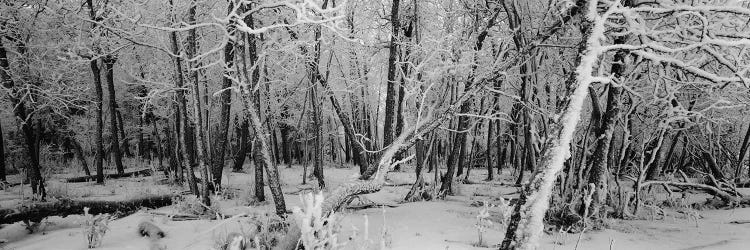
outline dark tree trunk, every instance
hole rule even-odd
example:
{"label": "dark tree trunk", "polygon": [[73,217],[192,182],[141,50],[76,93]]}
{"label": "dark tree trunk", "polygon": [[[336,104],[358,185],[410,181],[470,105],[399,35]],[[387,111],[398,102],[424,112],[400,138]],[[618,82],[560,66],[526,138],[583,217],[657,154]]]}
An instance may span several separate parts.
{"label": "dark tree trunk", "polygon": [[43,130],[41,121],[37,120],[35,128],[32,128],[34,120],[29,119],[23,124],[29,124],[23,126],[26,142],[30,156],[30,168],[28,173],[33,193],[43,202],[46,198],[46,192],[44,180],[41,173],[41,170],[39,154],[41,139],[41,135]]}
{"label": "dark tree trunk", "polygon": [[[4,45],[0,38],[0,79],[4,88],[10,90],[10,97],[15,117],[21,121],[21,129],[24,136],[30,168],[28,172],[27,176],[31,183],[33,194],[35,194],[35,198],[39,198],[43,201],[46,197],[46,191],[44,187],[44,181],[41,174],[41,168],[39,160],[39,147],[41,128],[41,121],[37,121],[36,134],[33,128],[35,119],[32,117],[33,111],[29,113],[25,102],[21,99],[10,74],[10,65]],[[25,43],[20,43],[18,52],[21,56],[25,56],[26,50]]]}
{"label": "dark tree trunk", "polygon": [[[596,136],[597,140],[594,152],[592,156],[588,183],[594,185],[594,190],[589,190],[594,192],[589,214],[598,219],[604,219],[606,216],[606,210],[602,208],[605,204],[609,190],[608,187],[608,157],[616,122],[620,112],[620,95],[623,88],[609,83],[606,112],[602,115],[600,127],[596,130]],[[621,77],[625,69],[625,58],[627,54],[625,51],[618,51],[614,56],[611,68],[611,74],[617,78]],[[622,44],[626,41],[627,37],[618,37],[614,40],[614,44]]]}
{"label": "dark tree trunk", "polygon": [[80,144],[76,139],[71,137],[69,139],[73,147],[74,152],[85,173],[87,176],[91,176],[91,173],[84,155],[82,146]]}
{"label": "dark tree trunk", "polygon": [[[96,107],[95,109],[96,115],[95,114],[96,123],[95,144],[96,150],[94,158],[94,163],[97,175],[96,181],[100,184],[104,184],[103,166],[104,154],[103,131],[103,92],[101,78],[101,74],[97,59],[90,60],[90,67],[93,75],[94,81],[93,80],[95,90],[94,99]],[[92,0],[87,0],[90,18],[92,20],[96,20],[95,11],[93,5]],[[96,23],[92,23],[91,31],[93,31],[96,27]]]}
{"label": "dark tree trunk", "polygon": [[[320,42],[321,32],[320,27],[316,26],[314,30],[315,45],[314,45],[311,57],[312,58],[307,65],[308,69],[308,73],[311,85],[309,94],[311,103],[313,127],[315,133],[314,140],[313,154],[314,154],[313,174],[318,181],[318,184],[321,189],[325,187],[325,183],[323,169],[323,140],[321,115],[321,111],[317,94],[317,85],[318,81],[321,85],[325,85],[323,82],[328,80],[322,76],[321,76],[319,67],[321,46]],[[322,7],[326,8],[328,1],[325,1]]]}
{"label": "dark tree trunk", "polygon": [[243,117],[241,125],[236,127],[235,133],[238,137],[238,150],[234,158],[232,170],[235,172],[241,172],[247,155],[248,148],[249,126],[247,120]]}
{"label": "dark tree trunk", "polygon": [[[404,87],[405,83],[404,79],[402,77],[401,83],[398,88],[398,96],[396,116],[396,125],[394,137],[398,137],[402,133],[404,125],[403,106],[405,91]],[[401,167],[401,164],[399,164],[394,167],[394,171],[400,171]],[[408,70],[406,64],[402,68],[405,75]],[[396,161],[401,160],[402,156],[398,155],[394,157]],[[408,55],[408,50],[407,53]]]}
{"label": "dark tree trunk", "polygon": [[[163,160],[163,151],[161,139],[159,135],[158,128],[155,121],[152,124],[153,130],[152,135],[154,139],[154,143],[157,149],[156,154],[157,152],[158,160],[158,166],[162,168]],[[168,168],[164,168],[165,170],[165,176],[169,176]]]}
{"label": "dark tree trunk", "polygon": [[735,168],[735,173],[734,175],[735,181],[739,181],[741,177],[741,171],[744,165],[743,163],[746,155],[747,153],[748,146],[750,143],[750,125],[748,125],[748,127],[742,143],[741,146],[739,154]]}
{"label": "dark tree trunk", "polygon": [[259,150],[260,146],[259,138],[256,136],[253,141],[254,141],[252,149],[254,163],[255,197],[257,201],[265,201],[265,197],[264,186],[265,188],[263,172],[264,174],[264,165],[263,156],[261,150]]}
{"label": "dark tree trunk", "polygon": [[[221,188],[221,180],[224,166],[229,124],[230,120],[231,92],[228,88],[232,86],[232,81],[230,77],[234,63],[235,45],[231,38],[226,44],[224,48],[224,61],[226,69],[222,77],[222,83],[221,87],[224,91],[221,92],[219,101],[220,103],[220,111],[218,129],[214,144],[210,147],[214,150],[211,169],[212,171],[213,183],[216,189]],[[232,19],[227,27],[227,33],[231,36],[235,36],[235,30],[236,20]],[[229,12],[233,11],[234,5],[234,1],[230,1],[228,8]]]}
{"label": "dark tree trunk", "polygon": [[[292,164],[291,148],[289,138],[291,130],[289,125],[279,121],[278,125],[280,133],[281,149],[281,153],[284,163],[288,164],[290,168]],[[285,106],[281,107],[281,119],[284,120],[289,118],[289,110],[288,112],[289,107],[285,105]]]}
{"label": "dark tree trunk", "polygon": [[[197,185],[196,177],[193,170],[195,163],[193,143],[194,141],[193,134],[187,114],[187,107],[185,95],[185,79],[182,67],[182,57],[173,57],[174,61],[176,81],[176,86],[177,90],[175,95],[177,106],[175,118],[175,131],[180,147],[176,150],[179,155],[182,155],[180,162],[186,171],[186,176],[191,193],[198,195],[199,191]],[[170,32],[170,37],[171,49],[173,54],[179,54],[180,49],[177,42],[177,36],[176,32]],[[171,0],[170,1],[170,6],[174,6]]]}
{"label": "dark tree trunk", "polygon": [[702,156],[708,168],[716,179],[725,179],[725,177],[716,161],[716,159],[708,152],[702,152]]}
{"label": "dark tree trunk", "polygon": [[126,136],[125,132],[124,131],[124,124],[122,116],[122,113],[117,108],[117,125],[120,136],[121,141],[120,146],[123,155],[129,157],[133,157],[133,155],[131,151],[130,150],[129,144],[129,140]]}
{"label": "dark tree trunk", "polygon": [[[168,126],[165,126],[166,134],[167,146],[167,150],[166,154],[169,159],[169,167],[173,174],[175,183],[182,183],[182,169],[179,157],[179,144],[173,131],[172,126],[177,127],[180,125],[170,122]],[[179,117],[174,109],[171,111],[175,113],[174,118]]]}
{"label": "dark tree trunk", "polygon": [[6,182],[6,166],[5,147],[6,143],[3,130],[2,129],[2,122],[0,122],[0,182]]}
{"label": "dark tree trunk", "polygon": [[391,38],[389,46],[388,71],[387,74],[387,86],[384,127],[383,132],[383,147],[387,147],[393,142],[394,134],[394,119],[396,104],[397,106],[396,100],[397,68],[398,47],[400,26],[399,13],[399,0],[392,0],[391,15],[390,21],[392,28]]}
{"label": "dark tree trunk", "polygon": [[141,160],[146,159],[150,159],[150,157],[145,156],[146,152],[149,152],[146,150],[146,146],[144,142],[144,135],[143,128],[144,124],[143,119],[144,114],[142,111],[139,116],[138,123],[138,143],[137,147],[138,147],[137,153],[138,151],[138,156]]}
{"label": "dark tree trunk", "polygon": [[488,120],[487,144],[487,148],[486,152],[487,160],[486,164],[487,170],[487,176],[486,181],[490,181],[494,179],[493,164],[494,163],[493,158],[492,150],[493,145],[492,143],[494,139],[494,121],[492,120]]}
{"label": "dark tree trunk", "polygon": [[[459,116],[458,121],[458,131],[462,131],[455,135],[452,145],[452,149],[450,153],[449,160],[447,164],[447,170],[441,181],[442,182],[440,190],[442,192],[446,195],[453,195],[452,187],[452,183],[456,166],[463,163],[461,155],[465,147],[463,146],[466,144],[467,138],[465,131],[468,127],[468,117],[464,116]],[[471,103],[471,99],[461,104],[460,113],[464,114],[470,112]],[[471,86],[471,82],[467,82],[464,88],[466,93]]]}
{"label": "dark tree trunk", "polygon": [[[360,165],[360,173],[364,179],[368,178],[370,173],[366,174],[364,170],[369,166],[368,156],[366,151],[362,144],[356,141],[356,133],[352,122],[347,114],[343,110],[338,100],[334,94],[330,94],[329,99],[338,117],[341,122],[345,132],[346,136],[345,138],[350,141],[346,142],[353,147],[355,158],[359,160],[357,163]],[[320,77],[320,74],[315,74],[315,77],[318,78],[318,81],[325,90],[329,91],[331,90],[326,80]]]}
{"label": "dark tree trunk", "polygon": [[[203,120],[203,110],[200,95],[200,82],[197,62],[188,62],[193,88],[193,112],[195,124],[194,131],[196,143],[196,158],[203,180],[201,190],[199,195],[202,201],[205,205],[210,206],[209,189],[209,168],[206,163],[206,157],[208,157],[206,149],[208,145]],[[197,54],[197,38],[196,29],[191,29],[188,31],[186,55],[190,58],[194,58]],[[196,22],[196,10],[197,6],[194,0],[188,10],[187,20],[189,25],[194,25]]]}
{"label": "dark tree trunk", "polygon": [[[256,180],[258,173],[262,175],[262,171],[257,171],[265,168],[268,179],[269,187],[272,194],[277,215],[284,216],[287,212],[283,193],[281,189],[281,185],[277,166],[274,163],[271,146],[269,143],[270,138],[266,138],[266,135],[271,135],[272,131],[264,131],[263,123],[260,118],[261,111],[259,103],[259,95],[253,95],[250,89],[258,89],[247,86],[242,88],[241,87],[244,108],[254,134],[257,147],[255,145],[252,150],[256,155]],[[254,35],[250,35],[249,50],[250,58],[255,64],[257,61],[255,43],[255,39]],[[248,15],[243,21],[250,27],[253,28],[253,22],[252,15]],[[254,70],[252,78],[257,79],[258,72]],[[260,160],[263,164],[258,164]],[[257,84],[259,81],[253,81]],[[256,181],[256,187],[259,185]]]}
{"label": "dark tree trunk", "polygon": [[325,184],[323,170],[322,147],[323,149],[322,136],[322,128],[320,118],[320,111],[318,103],[318,99],[316,93],[317,85],[313,85],[310,89],[310,98],[312,110],[313,114],[312,113],[313,122],[312,126],[314,130],[314,136],[313,159],[314,157],[313,166],[313,174],[318,181],[319,188],[325,187]]}
{"label": "dark tree trunk", "polygon": [[124,173],[124,168],[122,162],[122,158],[119,141],[117,119],[117,105],[114,84],[113,71],[114,65],[117,59],[113,55],[108,55],[102,58],[105,68],[105,75],[108,91],[108,97],[110,112],[110,124],[111,148],[111,152],[115,162],[117,173]]}
{"label": "dark tree trunk", "polygon": [[95,109],[96,131],[95,146],[96,150],[94,160],[94,164],[96,169],[97,183],[101,184],[104,183],[103,170],[104,151],[103,132],[104,123],[103,122],[103,92],[100,74],[100,70],[98,66],[97,60],[91,60],[90,65],[94,79],[95,95],[95,103],[96,107]]}

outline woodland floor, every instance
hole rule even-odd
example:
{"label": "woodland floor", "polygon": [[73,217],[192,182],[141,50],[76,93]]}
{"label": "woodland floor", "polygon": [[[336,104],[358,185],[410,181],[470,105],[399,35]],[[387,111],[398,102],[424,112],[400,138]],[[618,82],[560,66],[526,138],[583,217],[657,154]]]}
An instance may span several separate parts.
{"label": "woodland floor", "polygon": [[[497,196],[510,197],[517,195],[516,188],[508,185],[514,182],[507,172],[490,182],[484,182],[486,171],[477,169],[473,170],[471,179],[480,184],[460,184],[457,195],[444,200],[408,203],[400,203],[415,178],[411,167],[389,175],[389,184],[380,192],[366,196],[373,202],[397,206],[342,211],[340,239],[355,238],[350,244],[351,248],[369,241],[369,249],[380,249],[382,244],[391,249],[494,249],[503,237],[505,225],[496,222],[483,236],[488,247],[476,247],[477,238],[476,217],[480,208],[471,205],[478,201],[493,201]],[[583,234],[547,233],[538,249],[747,249],[750,244],[750,224],[734,224],[729,222],[740,220],[750,220],[750,208],[696,211],[701,217],[697,221],[674,208],[664,208],[664,214],[638,220],[610,220],[607,229]],[[173,221],[162,215],[154,215],[154,212],[174,213],[173,206],[151,211],[144,211],[113,221],[100,249],[147,249],[151,242],[135,233],[138,222],[150,218],[168,234],[160,243],[170,249],[212,249],[230,232],[246,230],[250,216],[220,221],[213,220]],[[29,234],[21,222],[0,229],[0,238],[8,241],[0,249],[87,249],[80,223],[82,216],[70,216],[65,218],[55,217],[47,218],[36,232]],[[65,196],[75,198],[113,200],[150,194],[166,194],[177,188],[158,183],[159,176],[111,180],[104,186],[87,183],[59,183],[53,179],[71,175],[60,175],[47,182],[51,196]],[[227,173],[224,182],[235,198],[219,200],[221,210],[228,215],[273,212],[273,203],[267,202],[247,206],[249,193],[247,186],[252,175],[243,173]],[[279,166],[288,209],[301,204],[299,194],[311,190],[316,180],[311,180],[305,185],[301,185],[301,166]],[[333,167],[325,170],[327,186],[333,187],[354,177],[358,169]],[[17,206],[29,188],[14,187],[0,192],[0,207]],[[706,200],[706,195],[690,194],[690,199],[694,201]],[[271,200],[270,191],[266,189],[267,199]],[[743,189],[744,194],[750,194],[750,189]]]}

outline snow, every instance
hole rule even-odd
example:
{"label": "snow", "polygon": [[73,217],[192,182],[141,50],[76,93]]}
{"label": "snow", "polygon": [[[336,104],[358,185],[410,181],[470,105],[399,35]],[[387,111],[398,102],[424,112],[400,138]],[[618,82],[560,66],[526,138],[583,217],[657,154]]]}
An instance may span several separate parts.
{"label": "snow", "polygon": [[[449,197],[443,201],[430,201],[398,204],[411,187],[407,184],[414,181],[413,166],[404,166],[404,172],[392,172],[382,191],[366,196],[373,202],[398,206],[393,208],[373,208],[337,213],[343,217],[340,240],[356,233],[355,241],[349,243],[345,249],[354,249],[367,239],[374,250],[382,243],[391,249],[489,249],[475,246],[478,237],[475,226],[477,214],[483,209],[476,203],[485,201],[499,205],[497,197],[514,198],[518,196],[518,188],[511,186],[515,179],[507,173],[496,175],[496,181],[458,185],[458,195]],[[666,209],[668,217],[643,220],[609,220],[609,229],[584,234],[578,244],[578,249],[621,249],[741,249],[750,244],[750,224],[730,224],[731,221],[750,219],[750,207],[730,210],[698,211],[704,217],[698,220],[698,228],[696,222],[675,210]],[[145,219],[151,219],[166,232],[167,236],[158,243],[170,249],[210,249],[232,232],[240,232],[247,226],[251,217],[240,217],[225,221],[172,221],[162,215],[154,215],[147,210],[110,222],[110,231],[105,235],[101,249],[147,249],[153,242],[136,234],[137,224]],[[1,246],[6,249],[85,249],[86,242],[79,224],[82,216],[71,216],[64,218],[52,217],[35,234],[28,234],[20,222],[0,229],[0,237],[11,242]],[[279,168],[288,209],[301,205],[299,194],[311,191],[315,184],[301,185],[301,166],[295,165],[291,169],[283,166]],[[275,212],[272,202],[264,202],[248,207],[241,198],[219,201],[222,210],[228,214]],[[556,232],[540,236],[538,249],[575,249],[579,235]],[[506,225],[501,223],[498,208],[490,207],[489,211],[492,224],[483,235],[485,243],[492,249],[502,241]],[[352,175],[358,172],[358,168],[349,166],[344,168],[325,168],[327,180],[331,188],[349,180]],[[252,171],[247,171],[251,174],[239,173],[226,173],[228,186],[233,190],[248,190],[252,177]],[[144,177],[110,183],[123,187],[142,186],[143,190],[160,190],[165,187]],[[486,178],[486,171],[475,168],[470,179],[476,181]],[[691,200],[698,201],[705,199],[706,195],[691,195]],[[172,206],[157,210],[163,213],[174,212]],[[82,183],[80,189],[90,188]],[[750,189],[744,189],[744,193],[750,193]],[[2,191],[3,195],[9,195],[8,191]],[[665,194],[661,192],[658,197],[663,198]],[[124,194],[116,193],[114,198]],[[246,193],[238,191],[240,196]]]}

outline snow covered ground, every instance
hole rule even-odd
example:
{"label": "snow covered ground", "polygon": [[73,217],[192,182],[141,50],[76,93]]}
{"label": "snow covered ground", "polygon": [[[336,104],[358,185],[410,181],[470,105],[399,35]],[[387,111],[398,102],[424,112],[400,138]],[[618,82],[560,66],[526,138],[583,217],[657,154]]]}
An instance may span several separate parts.
{"label": "snow covered ground", "polygon": [[[505,225],[495,222],[483,235],[486,246],[476,246],[478,232],[475,225],[480,207],[475,206],[478,201],[496,202],[496,197],[512,197],[517,195],[516,188],[508,185],[512,180],[507,174],[492,182],[483,182],[485,170],[473,169],[471,179],[478,184],[460,184],[458,195],[445,200],[408,203],[400,203],[415,178],[409,167],[402,172],[390,174],[389,183],[380,193],[366,195],[371,201],[396,207],[360,209],[342,212],[340,240],[356,235],[349,245],[353,250],[365,242],[369,242],[369,249],[379,249],[382,245],[391,249],[495,249],[503,238]],[[750,224],[736,224],[730,222],[750,219],[750,208],[698,211],[701,218],[697,218],[665,208],[665,215],[646,220],[610,220],[608,229],[582,234],[546,233],[539,249],[747,249],[750,244]],[[153,242],[136,234],[137,223],[146,219],[154,220],[168,235],[158,243],[170,249],[214,249],[231,232],[241,232],[249,227],[250,216],[220,221],[199,220],[185,221],[172,221],[167,216],[154,214],[174,213],[174,208],[167,207],[154,211],[142,211],[112,222],[100,249],[147,249]],[[53,217],[47,219],[34,234],[28,234],[22,222],[0,228],[0,238],[8,240],[0,249],[86,249],[86,242],[80,224],[82,216],[70,216],[65,218]],[[158,183],[155,177],[143,177],[124,180],[112,180],[105,187],[88,183],[68,184],[50,181],[50,186],[59,185],[55,190],[68,190],[67,195],[83,198],[100,199],[119,199],[141,194],[160,194],[176,188]],[[274,212],[271,202],[245,206],[251,174],[229,173],[225,181],[237,198],[219,201],[222,211],[229,215]],[[301,167],[279,166],[288,208],[300,205],[299,194],[313,189],[314,181],[301,185]],[[327,168],[325,173],[329,187],[333,187],[352,178],[357,171],[355,168]],[[22,193],[17,188],[0,192],[0,204],[4,207],[18,203],[17,196]],[[267,200],[271,200],[270,191],[266,189]],[[491,214],[496,215],[498,211],[491,208]]]}

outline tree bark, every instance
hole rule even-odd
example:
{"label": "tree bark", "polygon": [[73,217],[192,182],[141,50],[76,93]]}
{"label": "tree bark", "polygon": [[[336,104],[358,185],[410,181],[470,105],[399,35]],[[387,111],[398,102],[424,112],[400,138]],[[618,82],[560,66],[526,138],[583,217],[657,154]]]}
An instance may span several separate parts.
{"label": "tree bark", "polygon": [[716,159],[708,152],[703,151],[705,152],[702,152],[702,156],[708,167],[711,172],[716,179],[725,179],[725,177],[716,161]]}
{"label": "tree bark", "polygon": [[[321,114],[319,99],[317,96],[317,87],[316,82],[320,82],[321,86],[325,84],[323,82],[327,80],[321,76],[319,67],[321,46],[320,42],[321,34],[320,26],[315,26],[314,31],[314,36],[315,42],[311,58],[312,58],[307,65],[308,69],[308,73],[311,85],[309,94],[311,103],[313,126],[315,132],[314,141],[315,145],[313,149],[314,155],[313,174],[318,181],[318,185],[321,189],[325,187],[325,183],[323,169],[323,140]],[[327,7],[328,1],[326,0],[321,7],[325,9]]]}
{"label": "tree bark", "polygon": [[122,151],[122,155],[129,157],[133,157],[133,155],[130,151],[129,141],[124,131],[124,124],[122,116],[122,111],[121,113],[119,109],[117,109],[117,121],[118,131],[120,134],[120,148]]}
{"label": "tree bark", "polygon": [[[250,124],[255,135],[256,145],[252,150],[261,157],[256,157],[264,163],[260,164],[256,164],[264,167],[267,173],[269,185],[274,201],[277,215],[283,216],[286,212],[286,208],[277,167],[273,164],[273,160],[271,155],[266,132],[263,127],[254,104],[252,102],[250,96],[250,90],[248,86],[242,87],[245,110],[250,120]],[[256,172],[258,167],[256,166]]]}
{"label": "tree bark", "polygon": [[[196,62],[189,62],[188,65],[192,82],[193,80],[193,106],[194,122],[196,125],[194,132],[196,141],[196,156],[198,165],[201,170],[203,179],[200,195],[202,201],[206,206],[210,206],[209,189],[209,172],[208,167],[205,162],[206,158],[205,152],[205,147],[207,144],[203,123],[202,110],[200,96],[200,81]],[[188,31],[186,55],[193,60],[197,53],[196,29],[194,28]],[[188,10],[187,20],[189,25],[194,25],[196,22],[196,2],[192,1],[190,8]]]}
{"label": "tree bark", "polygon": [[[130,177],[137,176],[149,176],[153,174],[151,169],[142,169],[140,170],[122,173],[108,174],[104,176],[108,179],[114,179]],[[96,178],[92,176],[84,176],[80,177],[76,177],[68,178],[64,179],[65,182],[71,183],[86,182],[95,180]]]}
{"label": "tree bark", "polygon": [[744,165],[743,163],[747,153],[748,146],[750,143],[750,124],[749,124],[744,138],[742,143],[741,146],[739,154],[735,168],[735,175],[734,173],[735,182],[739,181],[741,177],[741,171]]}
{"label": "tree bark", "polygon": [[[212,171],[213,182],[216,189],[221,187],[222,172],[224,167],[225,153],[227,141],[230,118],[231,98],[231,92],[228,88],[232,86],[232,81],[230,77],[234,63],[235,45],[233,40],[229,39],[224,48],[224,58],[225,70],[222,76],[222,83],[221,87],[222,91],[220,95],[220,110],[218,130],[212,149],[214,150],[211,169]],[[235,36],[235,30],[236,20],[232,19],[227,27],[227,32],[231,37]],[[234,7],[234,1],[229,1],[228,12],[231,13]]]}
{"label": "tree bark", "polygon": [[118,173],[123,173],[124,169],[122,161],[122,155],[120,149],[120,143],[118,134],[117,113],[117,105],[114,84],[113,71],[114,65],[117,59],[112,55],[107,55],[102,58],[102,60],[105,66],[105,75],[108,91],[108,99],[110,111],[110,123],[111,149],[111,153],[114,158],[116,169]]}
{"label": "tree bark", "polygon": [[394,136],[394,115],[396,103],[395,96],[396,98],[396,78],[397,68],[396,61],[399,53],[398,48],[400,26],[399,13],[399,0],[392,0],[391,15],[390,21],[392,28],[391,38],[389,46],[388,71],[387,74],[387,91],[386,96],[385,117],[383,133],[383,147],[386,147],[392,143]]}
{"label": "tree bark", "polygon": [[16,208],[10,208],[0,209],[0,223],[5,224],[10,224],[21,221],[39,221],[50,216],[59,216],[64,217],[74,214],[83,214],[84,208],[88,208],[89,214],[100,214],[105,213],[125,215],[138,211],[143,207],[152,208],[157,208],[171,205],[176,195],[171,195],[148,196],[129,200],[119,201],[85,200],[66,200],[66,199],[50,202],[36,203]]}
{"label": "tree bark", "polygon": [[263,175],[265,162],[263,158],[263,154],[261,150],[259,150],[261,146],[259,142],[260,138],[256,136],[253,142],[254,168],[254,180],[255,188],[254,186],[255,196],[256,200],[261,202],[265,200],[265,190],[264,177]]}
{"label": "tree bark", "polygon": [[80,144],[76,139],[71,137],[69,139],[74,148],[75,154],[84,171],[87,176],[91,176],[91,173],[88,167],[88,165],[84,155],[82,146]]}
{"label": "tree bark", "polygon": [[[494,179],[493,164],[494,163],[493,158],[492,149],[493,145],[492,143],[494,139],[495,141],[494,129],[495,125],[493,120],[488,120],[487,144],[486,154],[487,158],[486,166],[487,170],[487,176],[486,181],[490,181]],[[494,145],[499,145],[499,143],[498,143]],[[500,151],[499,147],[497,150]]]}
{"label": "tree bark", "polygon": [[[96,181],[100,184],[104,184],[103,167],[104,154],[103,131],[103,92],[101,78],[101,74],[97,59],[92,59],[90,62],[90,66],[94,80],[93,80],[95,92],[94,91],[95,113],[96,127],[95,144],[96,150],[94,159],[94,163],[96,170],[97,177]],[[87,0],[90,18],[93,22],[96,18],[93,6],[92,0]],[[96,23],[92,22],[91,32],[93,32],[96,27]]]}
{"label": "tree bark", "polygon": [[310,97],[312,112],[314,135],[313,160],[313,174],[316,178],[318,182],[318,185],[321,189],[325,187],[324,175],[323,171],[322,150],[323,146],[322,141],[322,125],[320,119],[320,111],[318,103],[318,99],[316,93],[317,85],[312,85],[310,89]]}
{"label": "tree bark", "polygon": [[[199,192],[195,175],[193,169],[195,163],[193,143],[194,141],[192,129],[187,114],[187,107],[185,95],[186,86],[184,74],[182,67],[182,58],[179,56],[173,57],[175,69],[175,75],[177,79],[176,84],[177,89],[176,94],[177,112],[175,122],[176,125],[175,132],[180,141],[178,151],[182,156],[182,163],[186,172],[189,189],[195,195],[199,195]],[[177,39],[177,32],[169,32],[172,54],[180,54]],[[172,0],[170,0],[170,6],[174,7]],[[180,124],[182,124],[182,131],[180,131]]]}
{"label": "tree bark", "polygon": [[[36,132],[35,133],[33,112],[29,112],[25,102],[19,98],[19,94],[14,82],[10,74],[10,65],[4,45],[0,38],[0,79],[4,88],[10,90],[9,96],[14,109],[14,116],[21,121],[21,129],[23,134],[29,162],[29,167],[27,175],[31,183],[32,191],[36,198],[43,200],[46,198],[46,192],[44,184],[44,180],[41,174],[41,168],[39,160],[39,135],[41,131],[41,121],[37,121]],[[19,54],[24,57],[27,50],[24,43],[19,44]]]}
{"label": "tree bark", "polygon": [[6,143],[3,130],[2,129],[2,122],[0,122],[0,182],[5,182],[7,181],[6,174],[6,166],[5,147]]}
{"label": "tree bark", "polygon": [[103,170],[104,151],[103,132],[103,90],[100,75],[101,75],[97,60],[91,60],[90,65],[94,79],[96,113],[95,117],[96,123],[96,150],[94,160],[97,178],[97,183],[102,184],[104,183]]}
{"label": "tree bark", "polygon": [[[588,214],[599,220],[606,218],[606,210],[602,207],[605,205],[609,191],[608,186],[608,158],[610,146],[615,128],[616,122],[620,112],[620,95],[622,91],[622,87],[611,83],[609,85],[606,110],[602,116],[600,126],[596,132],[597,141],[593,155],[592,154],[588,183],[594,185],[593,195]],[[617,51],[614,56],[610,72],[617,79],[621,78],[626,68],[625,59],[627,52],[623,51]],[[614,44],[623,44],[627,41],[627,36],[620,36],[615,38]],[[625,1],[624,6],[631,6],[630,1]]]}
{"label": "tree bark", "polygon": [[[581,110],[590,85],[592,81],[591,77],[601,52],[597,50],[604,35],[604,22],[586,22],[585,27],[584,37],[587,42],[580,60],[577,64],[576,82],[577,84],[560,118],[562,124],[551,133],[552,139],[547,141],[546,150],[541,160],[541,168],[535,174],[522,193],[526,197],[526,201],[515,214],[523,215],[516,228],[509,226],[506,232],[506,237],[500,249],[536,249],[543,227],[543,220],[548,207],[553,185],[566,160],[569,158],[571,141],[580,120]],[[596,11],[596,1],[584,2],[587,6],[578,5],[583,9]],[[513,240],[508,240],[509,233],[515,240],[515,244],[511,244]]]}
{"label": "tree bark", "polygon": [[243,168],[244,162],[246,158],[248,149],[248,143],[249,131],[248,133],[249,126],[247,121],[243,116],[241,126],[236,127],[236,131],[235,133],[238,137],[239,142],[238,145],[239,149],[234,158],[232,170],[235,172],[241,172]]}

